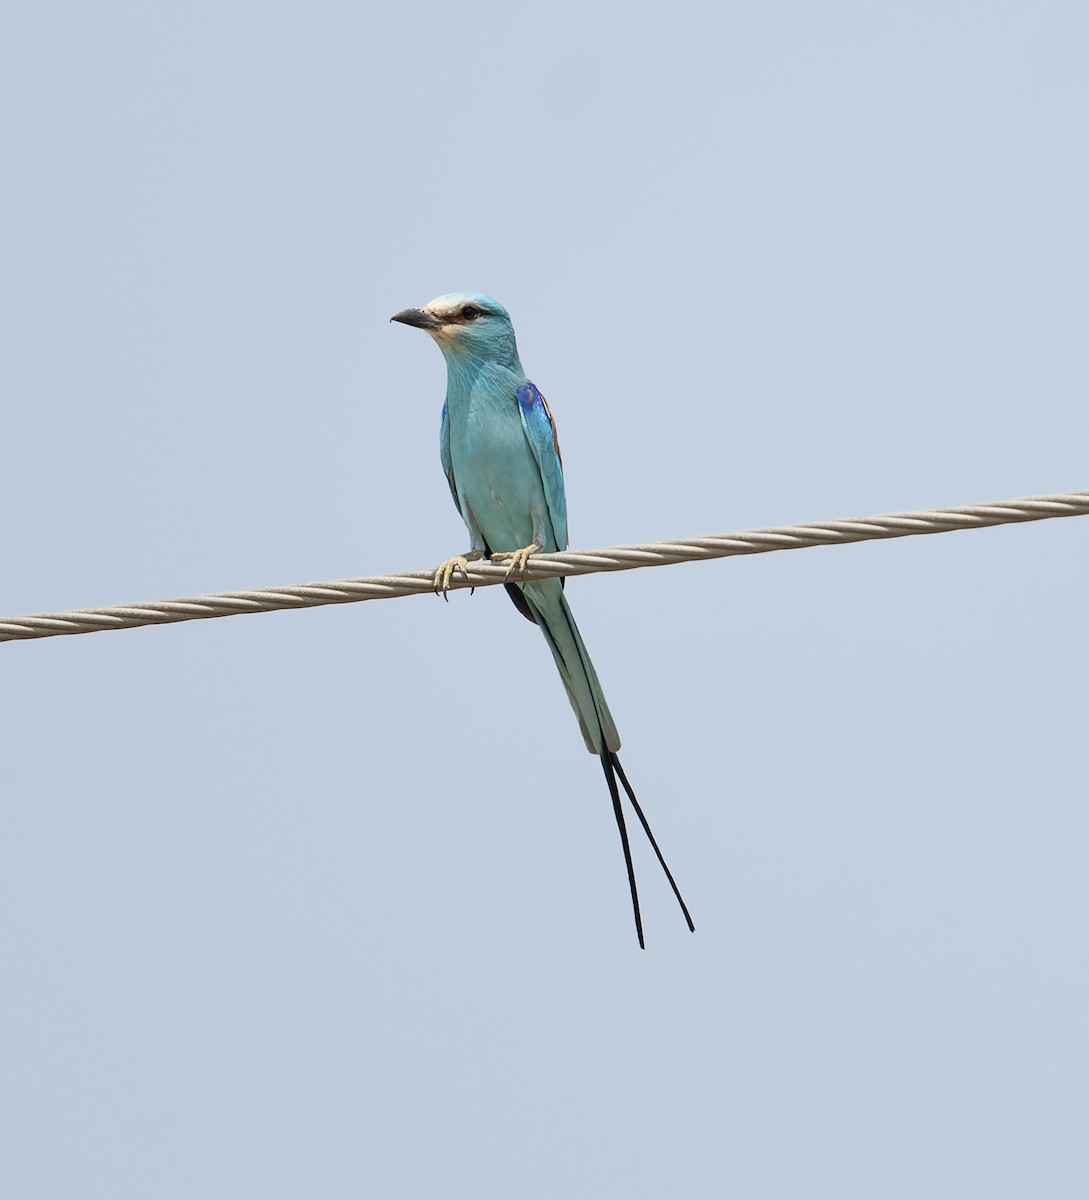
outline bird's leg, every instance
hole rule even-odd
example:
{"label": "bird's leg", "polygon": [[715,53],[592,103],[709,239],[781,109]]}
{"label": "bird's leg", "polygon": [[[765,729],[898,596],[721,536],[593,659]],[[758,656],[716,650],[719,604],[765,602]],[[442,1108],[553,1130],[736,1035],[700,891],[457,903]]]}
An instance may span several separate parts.
{"label": "bird's leg", "polygon": [[516,572],[525,572],[529,557],[544,548],[545,542],[545,517],[540,511],[534,511],[532,515],[532,541],[524,547],[511,551],[491,554],[492,561],[510,559],[511,563],[506,576],[508,580]]}
{"label": "bird's leg", "polygon": [[532,554],[542,550],[542,545],[536,541],[532,541],[528,546],[509,552],[493,553],[491,557],[492,561],[511,559],[511,564],[507,573],[507,579],[516,572],[524,572],[529,558]]}
{"label": "bird's leg", "polygon": [[483,556],[483,550],[472,548],[463,555],[455,556],[443,562],[435,572],[433,582],[436,594],[440,594],[448,601],[448,589],[451,581],[456,571],[460,570],[468,581],[467,566],[469,562],[480,560]]}

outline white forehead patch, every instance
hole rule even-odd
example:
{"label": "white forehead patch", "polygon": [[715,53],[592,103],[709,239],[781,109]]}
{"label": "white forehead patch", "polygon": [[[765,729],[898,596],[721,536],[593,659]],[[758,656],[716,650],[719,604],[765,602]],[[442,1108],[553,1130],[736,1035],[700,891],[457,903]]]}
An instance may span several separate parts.
{"label": "white forehead patch", "polygon": [[479,308],[480,307],[468,298],[459,296],[449,297],[443,296],[432,300],[425,306],[425,310],[440,319],[445,320],[450,319],[458,315],[462,309],[468,305]]}

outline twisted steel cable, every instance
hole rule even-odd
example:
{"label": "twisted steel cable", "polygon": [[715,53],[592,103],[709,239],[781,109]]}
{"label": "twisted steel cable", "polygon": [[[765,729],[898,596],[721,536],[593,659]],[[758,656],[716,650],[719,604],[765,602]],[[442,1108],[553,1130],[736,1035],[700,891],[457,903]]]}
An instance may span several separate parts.
{"label": "twisted steel cable", "polygon": [[[533,556],[519,579],[578,575],[785,550],[946,532],[1061,517],[1089,515],[1089,490],[1026,497],[986,504],[906,512],[775,527],[677,540]],[[209,594],[149,602],[0,618],[0,641],[13,641],[254,613],[400,597],[433,591],[433,569],[387,575]],[[458,575],[449,590],[496,585],[507,580],[507,566],[482,562],[470,564],[466,576]]]}

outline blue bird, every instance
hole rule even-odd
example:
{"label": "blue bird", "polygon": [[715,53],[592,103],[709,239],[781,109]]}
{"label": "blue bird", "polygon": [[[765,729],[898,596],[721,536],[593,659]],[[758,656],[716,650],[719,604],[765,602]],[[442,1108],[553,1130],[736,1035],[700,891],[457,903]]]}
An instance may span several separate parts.
{"label": "blue bird", "polygon": [[514,330],[507,310],[495,300],[475,292],[440,296],[422,308],[409,308],[394,315],[391,320],[426,330],[436,342],[446,359],[448,382],[440,429],[440,459],[458,511],[470,532],[471,548],[443,563],[435,573],[435,588],[444,595],[456,571],[467,575],[467,563],[484,557],[510,561],[506,588],[518,610],[541,629],[554,658],[589,751],[601,760],[624,853],[639,945],[644,946],[643,928],[627,830],[617,780],[624,789],[677,898],[689,928],[694,931],[693,921],[618,758],[620,740],[595,670],[565,598],[562,579],[514,581],[533,553],[562,551],[568,545],[566,504],[560,449],[551,413],[543,395],[527,378],[519,358]]}

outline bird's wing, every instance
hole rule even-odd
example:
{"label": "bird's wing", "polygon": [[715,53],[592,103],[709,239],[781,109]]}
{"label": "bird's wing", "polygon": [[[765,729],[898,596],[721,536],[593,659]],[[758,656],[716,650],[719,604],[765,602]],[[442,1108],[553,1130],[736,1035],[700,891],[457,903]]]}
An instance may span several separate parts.
{"label": "bird's wing", "polygon": [[457,509],[463,516],[457,490],[453,471],[450,447],[450,433],[446,401],[444,401],[441,417],[440,430],[440,456],[441,464]]}
{"label": "bird's wing", "polygon": [[561,454],[554,423],[545,398],[533,384],[527,381],[518,391],[519,408],[524,430],[539,469],[558,550],[566,549],[568,541],[566,505]]}

